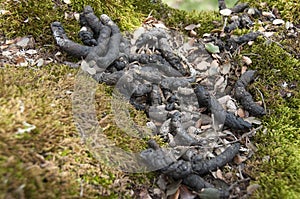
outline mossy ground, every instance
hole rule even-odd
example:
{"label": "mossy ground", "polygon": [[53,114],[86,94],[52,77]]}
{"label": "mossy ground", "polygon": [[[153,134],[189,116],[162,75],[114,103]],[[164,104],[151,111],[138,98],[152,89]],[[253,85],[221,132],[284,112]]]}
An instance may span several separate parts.
{"label": "mossy ground", "polygon": [[[0,172],[1,176],[0,191],[0,197],[29,198],[70,198],[79,197],[81,193],[88,198],[105,198],[131,197],[130,190],[150,186],[152,177],[143,174],[129,175],[109,168],[95,160],[82,141],[73,123],[72,114],[71,96],[68,91],[73,91],[76,70],[62,65],[55,64],[39,68],[6,66],[0,69],[0,112],[1,116],[0,125]],[[299,126],[299,61],[291,56],[275,44],[262,41],[241,53],[251,54],[253,65],[258,71],[260,75],[255,85],[263,94],[269,113],[263,120],[266,131],[261,131],[255,140],[259,149],[255,159],[248,164],[254,166],[253,175],[262,187],[256,194],[256,198],[296,198],[300,195],[299,184],[300,175]],[[61,21],[71,38],[77,38],[78,24],[74,19],[64,19],[65,12],[80,12],[83,6],[88,4],[94,7],[97,14],[108,13],[118,24],[122,30],[131,30],[138,26],[150,12],[156,17],[165,21],[167,26],[180,30],[187,25],[193,23],[201,23],[201,27],[196,30],[199,35],[214,28],[212,21],[221,19],[219,15],[214,12],[206,13],[178,11],[161,4],[155,4],[148,1],[129,0],[125,1],[110,1],[74,0],[69,6],[61,1],[13,0],[1,0],[1,8],[10,12],[0,16],[1,34],[8,38],[19,36],[32,35],[37,42],[37,47],[44,47],[48,53],[53,53],[56,49],[50,30],[49,24],[56,20]],[[268,1],[270,8],[277,7],[284,18],[299,24],[299,6],[295,0],[288,3],[284,1]],[[99,113],[105,112],[109,114],[110,89],[100,84],[97,93],[97,98],[102,100],[99,106]],[[120,145],[129,150],[141,149],[145,147],[144,141],[122,139],[122,136],[114,136]],[[24,121],[37,127],[29,133],[17,134],[18,128],[25,128]],[[292,39],[280,41],[283,45],[294,44],[293,48],[299,52],[299,48]],[[106,133],[110,135],[120,135],[121,131],[114,127],[110,127]],[[285,82],[293,86],[284,88],[280,85]],[[141,115],[140,121],[145,121]],[[105,124],[110,124],[109,118]],[[290,98],[285,94],[291,93]],[[258,5],[259,1],[253,4]]]}
{"label": "mossy ground", "polygon": [[252,161],[256,164],[255,175],[262,188],[257,194],[257,198],[298,198],[300,194],[300,184],[299,180],[300,176],[300,141],[300,101],[299,84],[300,74],[299,69],[300,65],[300,61],[294,58],[276,44],[263,41],[247,50],[252,53],[253,66],[259,73],[259,78],[255,85],[263,94],[265,102],[269,111],[268,115],[264,117],[263,122],[265,130],[260,132],[256,137],[255,141],[259,149],[256,161]]}
{"label": "mossy ground", "polygon": [[[90,198],[104,196],[115,198],[121,196],[130,197],[130,191],[137,182],[149,183],[148,176],[141,174],[134,180],[121,172],[113,170],[106,165],[101,165],[91,154],[80,138],[73,122],[71,96],[69,92],[73,92],[76,71],[62,65],[53,65],[38,69],[20,68],[12,66],[1,67],[0,74],[1,85],[0,94],[1,113],[0,130],[0,159],[1,169],[0,198],[7,198],[11,197],[18,198],[70,198],[79,197],[82,190],[83,197]],[[140,141],[121,142],[125,148],[144,148],[145,144]],[[110,100],[109,94],[105,95],[105,87],[100,84],[96,95],[101,94],[102,103]],[[18,133],[18,129],[25,129],[24,121],[37,127],[30,132]],[[110,113],[111,109],[104,106],[99,111]],[[119,129],[107,133],[108,135],[121,134]],[[121,140],[121,135],[115,141]]]}

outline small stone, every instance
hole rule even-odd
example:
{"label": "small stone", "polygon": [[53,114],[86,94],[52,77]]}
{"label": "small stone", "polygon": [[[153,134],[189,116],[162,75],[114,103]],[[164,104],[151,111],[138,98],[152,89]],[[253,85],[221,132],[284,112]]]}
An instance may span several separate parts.
{"label": "small stone", "polygon": [[183,29],[188,30],[192,30],[196,28],[200,27],[200,24],[194,25],[196,24],[191,24],[187,26]]}
{"label": "small stone", "polygon": [[28,50],[24,53],[31,55],[37,54],[37,51],[33,49],[30,49]]}
{"label": "small stone", "polygon": [[74,13],[74,18],[77,20],[75,21],[79,21],[80,15],[79,13]]}
{"label": "small stone", "polygon": [[247,12],[249,15],[254,15],[255,13],[255,9],[253,8],[249,8]]}
{"label": "small stone", "polygon": [[287,30],[294,27],[293,23],[292,23],[288,21],[285,23],[285,26]]}
{"label": "small stone", "polygon": [[36,62],[36,64],[39,68],[40,67],[44,64],[44,62],[43,58],[39,58]]}
{"label": "small stone", "polygon": [[24,48],[28,46],[29,42],[29,38],[28,37],[24,37],[20,39],[16,44],[18,46]]}
{"label": "small stone", "polygon": [[263,35],[268,38],[274,35],[275,32],[263,32]]}
{"label": "small stone", "polygon": [[220,14],[224,16],[230,16],[232,12],[232,10],[225,8],[227,9],[220,10]]}
{"label": "small stone", "polygon": [[230,18],[232,19],[230,20],[235,21],[239,19],[239,16],[235,15]]}
{"label": "small stone", "polygon": [[247,56],[243,56],[242,58],[243,62],[247,65],[251,65],[252,64],[252,60],[248,57]]}
{"label": "small stone", "polygon": [[285,23],[284,20],[280,19],[276,19],[272,22],[274,26],[275,25],[281,25]]}
{"label": "small stone", "polygon": [[66,4],[71,4],[71,0],[64,0],[62,1]]}
{"label": "small stone", "polygon": [[271,12],[264,12],[266,11],[262,12],[262,15],[266,17],[273,18],[275,18],[275,15]]}

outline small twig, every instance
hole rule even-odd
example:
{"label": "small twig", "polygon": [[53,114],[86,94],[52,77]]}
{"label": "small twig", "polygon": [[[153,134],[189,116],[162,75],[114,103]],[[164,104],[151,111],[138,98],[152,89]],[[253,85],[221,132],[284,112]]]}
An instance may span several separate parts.
{"label": "small twig", "polygon": [[232,184],[231,185],[228,189],[229,190],[231,190],[240,183],[252,180],[248,177],[249,178],[243,178],[245,179],[238,180]]}
{"label": "small twig", "polygon": [[254,129],[249,132],[245,133],[240,137],[238,141],[241,141],[243,138],[248,137],[248,136],[254,134],[252,133],[256,133],[256,131],[260,130],[263,126],[264,125],[260,125],[260,126]]}
{"label": "small twig", "polygon": [[227,24],[228,17],[225,17],[224,20],[224,24],[222,28],[222,31],[223,33]]}
{"label": "small twig", "polygon": [[83,197],[84,190],[83,185],[83,180],[81,180],[80,183],[80,197]]}
{"label": "small twig", "polygon": [[264,111],[267,112],[266,107],[266,105],[263,94],[262,93],[259,89],[255,87],[255,88],[259,93],[261,97],[264,108]]}

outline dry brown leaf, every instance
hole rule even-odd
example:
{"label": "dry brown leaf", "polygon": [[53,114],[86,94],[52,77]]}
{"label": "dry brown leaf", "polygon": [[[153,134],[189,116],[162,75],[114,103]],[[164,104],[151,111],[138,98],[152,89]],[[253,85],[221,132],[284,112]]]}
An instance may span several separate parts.
{"label": "dry brown leaf", "polygon": [[15,61],[17,65],[21,65],[21,64],[26,62],[26,59],[22,56],[17,56],[19,57],[15,57]]}
{"label": "dry brown leaf", "polygon": [[180,188],[180,198],[185,199],[193,199],[197,196],[191,192],[186,186],[182,185]]}
{"label": "dry brown leaf", "polygon": [[189,34],[192,38],[193,37],[197,36],[197,33],[193,30],[191,30]]}
{"label": "dry brown leaf", "polygon": [[231,180],[233,176],[233,173],[231,172],[227,172],[224,176],[227,180]]}
{"label": "dry brown leaf", "polygon": [[251,195],[261,186],[258,184],[251,184],[253,185],[249,185],[247,188],[247,194]]}
{"label": "dry brown leaf", "polygon": [[224,180],[225,181],[224,177],[221,170],[219,169],[217,169],[217,171],[211,173],[213,174],[214,178]]}
{"label": "dry brown leaf", "polygon": [[244,156],[242,156],[238,154],[238,156],[237,154],[234,158],[234,163],[238,165],[247,160],[248,159]]}
{"label": "dry brown leaf", "polygon": [[240,108],[237,110],[237,115],[242,118],[245,118],[245,114],[246,115],[244,110]]}
{"label": "dry brown leaf", "polygon": [[8,45],[4,44],[5,45],[1,45],[0,48],[2,50],[6,49],[7,47],[8,49]]}
{"label": "dry brown leaf", "polygon": [[242,74],[246,72],[247,70],[247,66],[242,66],[241,73]]}
{"label": "dry brown leaf", "polygon": [[213,126],[211,125],[202,125],[201,128],[201,130],[204,130],[209,129]]}
{"label": "dry brown leaf", "polygon": [[180,189],[177,189],[177,190],[174,194],[169,196],[168,199],[179,199],[180,193]]}
{"label": "dry brown leaf", "polygon": [[262,106],[263,104],[263,102],[261,101],[257,101],[256,104],[259,104],[257,105]]}

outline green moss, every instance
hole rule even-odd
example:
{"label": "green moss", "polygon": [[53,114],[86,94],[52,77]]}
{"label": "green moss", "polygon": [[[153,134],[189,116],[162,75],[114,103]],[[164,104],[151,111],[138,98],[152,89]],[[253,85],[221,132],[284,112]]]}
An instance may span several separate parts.
{"label": "green moss", "polygon": [[7,10],[10,12],[2,16],[1,14],[0,22],[2,26],[0,31],[8,38],[13,38],[11,37],[31,35],[36,39],[36,41],[45,43],[51,41],[52,39],[50,32],[50,23],[56,20],[61,21],[63,20],[64,14],[63,10],[67,9],[66,5],[52,3],[54,2],[50,0],[46,0],[42,2],[38,2],[34,0],[29,0],[13,1],[11,0],[7,1],[1,0],[1,4],[5,10]]}
{"label": "green moss", "polygon": [[220,15],[215,11],[194,11],[188,12],[183,10],[179,10],[171,8],[165,4],[159,3],[155,4],[150,1],[145,1],[133,0],[133,2],[136,6],[136,10],[139,11],[139,10],[146,14],[148,13],[151,14],[158,19],[163,21],[168,27],[171,27],[179,30],[183,30],[186,25],[193,24],[201,24],[201,26],[196,30],[199,35],[209,32],[216,27],[212,22],[215,21],[220,21],[221,19]]}
{"label": "green moss", "polygon": [[[263,9],[263,11],[271,11],[275,8],[278,9],[283,19],[294,23],[295,24],[299,24],[300,22],[300,10],[299,1],[297,0],[287,0],[289,1],[283,0],[257,0],[242,0],[242,2],[249,2],[251,6]],[[266,5],[263,4],[267,3],[266,4]]]}
{"label": "green moss", "polygon": [[[72,111],[71,95],[65,92],[73,90],[76,71],[62,65],[51,65],[41,68],[20,68],[8,66],[0,70],[0,80],[2,84],[0,91],[0,173],[0,182],[1,198],[12,196],[19,199],[22,193],[25,198],[53,198],[78,197],[80,190],[84,188],[84,197],[105,197],[116,198],[120,195],[129,198],[130,194],[129,187],[137,181],[149,182],[148,176],[139,176],[140,180],[126,175],[127,181],[114,188],[117,180],[123,179],[125,174],[119,171],[99,163],[83,143],[74,125]],[[122,132],[115,127],[106,129],[108,134],[127,150],[140,150],[146,146],[145,141],[136,139],[131,141],[127,136],[124,140]],[[36,126],[36,130],[17,135],[18,128],[24,128],[23,121]],[[110,106],[99,106],[99,112],[110,112]],[[110,103],[110,97],[102,94],[101,101]],[[20,112],[20,102],[24,105],[24,111]],[[110,121],[112,127],[114,122]],[[20,188],[23,184],[27,186]]]}
{"label": "green moss", "polygon": [[[291,56],[275,43],[270,44],[260,41],[260,44],[256,44],[247,50],[252,56],[253,68],[258,70],[259,78],[255,85],[263,94],[269,113],[263,120],[264,125],[266,132],[261,132],[256,138],[259,150],[256,160],[259,162],[259,166],[255,173],[258,178],[258,183],[262,186],[256,196],[258,198],[297,198],[300,194],[300,150],[299,146],[300,142],[300,105],[299,84],[300,74],[299,69],[300,65],[300,61]],[[269,157],[269,161],[263,161],[264,157]],[[285,81],[289,86],[283,87]]]}
{"label": "green moss", "polygon": [[64,19],[65,13],[81,12],[85,5],[90,5],[94,8],[95,12],[99,17],[102,14],[108,14],[119,26],[122,31],[129,31],[141,25],[142,21],[151,13],[156,17],[166,23],[166,25],[182,30],[187,25],[193,23],[197,24],[199,23],[202,25],[197,30],[200,35],[214,28],[211,21],[216,20],[220,20],[219,14],[212,12],[199,12],[195,11],[191,12],[181,11],[168,7],[166,4],[158,3],[151,3],[151,1],[130,0],[126,1],[120,0],[116,1],[98,0],[72,0],[70,6],[60,1],[56,1],[48,0],[44,1],[30,0],[25,0],[15,1],[11,0],[7,1],[1,0],[1,4],[4,10],[10,11],[8,14],[0,15],[1,33],[8,38],[12,38],[18,36],[32,35],[37,42],[41,45],[46,44],[54,44],[50,28],[50,24],[54,21],[61,21],[69,37],[74,40],[78,41],[77,34],[79,30],[79,24],[74,18],[68,19]]}

